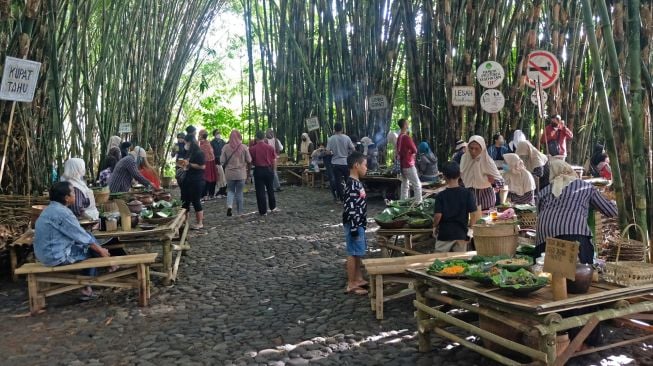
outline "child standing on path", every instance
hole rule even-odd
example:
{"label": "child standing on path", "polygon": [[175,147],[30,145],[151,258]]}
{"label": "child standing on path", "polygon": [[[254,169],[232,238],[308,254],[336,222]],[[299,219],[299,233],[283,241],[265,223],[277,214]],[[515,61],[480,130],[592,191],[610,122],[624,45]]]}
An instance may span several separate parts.
{"label": "child standing on path", "polygon": [[349,176],[345,182],[343,210],[343,221],[346,244],[347,257],[346,266],[348,281],[346,292],[360,295],[364,295],[368,293],[363,287],[369,284],[363,279],[362,270],[362,263],[361,258],[365,255],[367,247],[365,234],[367,219],[367,210],[366,193],[363,185],[360,181],[360,177],[364,176],[367,171],[367,161],[365,156],[359,152],[353,152],[347,159],[347,163],[349,170]]}

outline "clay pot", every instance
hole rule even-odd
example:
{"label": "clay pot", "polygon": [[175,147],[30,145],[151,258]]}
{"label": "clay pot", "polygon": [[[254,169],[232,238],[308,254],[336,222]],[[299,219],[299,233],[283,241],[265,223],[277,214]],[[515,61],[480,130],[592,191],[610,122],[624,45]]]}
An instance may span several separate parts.
{"label": "clay pot", "polygon": [[138,225],[139,221],[139,215],[136,213],[131,213],[131,227],[134,228]]}
{"label": "clay pot", "polygon": [[574,294],[582,294],[587,293],[591,285],[592,281],[593,272],[593,268],[591,264],[585,264],[577,263],[576,270],[575,281],[571,281],[567,279],[567,292]]}
{"label": "clay pot", "polygon": [[152,204],[154,201],[152,195],[148,194],[137,194],[139,195],[135,195],[135,198],[141,202],[142,204],[147,206]]}
{"label": "clay pot", "polygon": [[139,214],[142,210],[143,208],[143,204],[141,201],[136,200],[129,202],[127,205],[131,213]]}
{"label": "clay pot", "polygon": [[154,194],[157,201],[161,200],[170,201],[171,201],[171,194],[168,192],[162,191]]}

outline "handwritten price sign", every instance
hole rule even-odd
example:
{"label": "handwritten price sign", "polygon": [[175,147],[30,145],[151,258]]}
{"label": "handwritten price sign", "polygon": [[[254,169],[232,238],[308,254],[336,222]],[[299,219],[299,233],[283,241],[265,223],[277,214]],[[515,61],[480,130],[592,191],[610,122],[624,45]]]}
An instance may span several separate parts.
{"label": "handwritten price sign", "polygon": [[546,238],[546,254],[544,262],[544,272],[557,273],[571,280],[575,280],[576,266],[578,259],[579,243],[552,238]]}

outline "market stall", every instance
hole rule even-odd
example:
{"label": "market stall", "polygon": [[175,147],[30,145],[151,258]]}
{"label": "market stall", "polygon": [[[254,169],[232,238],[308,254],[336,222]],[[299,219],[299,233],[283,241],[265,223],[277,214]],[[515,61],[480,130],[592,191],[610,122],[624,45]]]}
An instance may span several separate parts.
{"label": "market stall", "polygon": [[[517,284],[516,276],[530,276],[522,267],[516,271],[507,264],[492,274],[481,275],[473,256],[467,260],[436,261],[426,269],[408,269],[407,273],[417,279],[415,307],[420,351],[427,352],[431,350],[430,336],[437,335],[460,344],[502,364],[513,365],[532,362],[549,365],[564,365],[569,358],[631,343],[642,342],[653,337],[653,333],[601,346],[581,350],[581,346],[587,337],[600,321],[615,319],[634,319],[651,320],[650,314],[643,314],[653,310],[653,283],[625,286],[609,283],[602,279],[591,283],[585,293],[567,295],[566,299],[556,300],[551,285],[542,277],[533,276],[532,283]],[[452,333],[447,327],[453,327],[481,338],[483,344],[477,344]],[[577,327],[582,327],[575,337],[568,342],[566,332]],[[651,331],[651,326],[640,321],[639,328]],[[503,263],[516,263],[514,258],[502,259]],[[448,309],[454,308],[460,311],[450,313],[443,309],[443,304]],[[496,260],[495,265],[501,260],[486,258],[481,260]]]}

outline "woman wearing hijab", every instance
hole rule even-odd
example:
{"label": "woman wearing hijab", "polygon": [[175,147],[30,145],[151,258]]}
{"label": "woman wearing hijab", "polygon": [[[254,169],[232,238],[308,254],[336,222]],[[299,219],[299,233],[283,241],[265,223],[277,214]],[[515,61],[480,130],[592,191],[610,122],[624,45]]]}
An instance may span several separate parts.
{"label": "woman wearing hijab", "polygon": [[185,147],[187,160],[183,160],[183,165],[186,172],[181,188],[181,192],[182,208],[189,210],[192,203],[196,217],[196,224],[190,227],[194,230],[199,230],[203,228],[203,208],[201,202],[201,198],[204,191],[205,182],[204,180],[206,164],[205,156],[193,135],[186,135],[185,140]]}
{"label": "woman wearing hijab", "polygon": [[462,155],[461,162],[461,177],[465,187],[474,191],[477,205],[481,206],[482,210],[486,210],[496,205],[496,195],[494,189],[503,187],[503,179],[496,166],[495,162],[487,153],[485,141],[481,136],[475,135],[469,139],[467,146],[467,152]]}
{"label": "woman wearing hijab", "polygon": [[230,134],[229,140],[223,149],[220,159],[222,165],[225,172],[225,176],[227,181],[227,216],[232,216],[234,201],[236,205],[236,215],[242,214],[243,206],[243,189],[245,185],[245,181],[247,177],[248,167],[252,160],[247,146],[242,143],[242,135],[238,130],[233,129]]}
{"label": "woman wearing hijab", "polygon": [[603,159],[603,155],[605,154],[604,146],[599,144],[595,144],[593,148],[592,154],[590,158],[590,173],[595,177],[599,177],[600,175],[599,170],[596,168]]}
{"label": "woman wearing hijab", "polygon": [[205,201],[214,198],[217,179],[218,176],[216,166],[214,151],[213,147],[208,139],[208,133],[205,129],[199,130],[199,146],[204,155],[206,166],[204,172],[205,188],[203,194]]}
{"label": "woman wearing hijab", "polygon": [[437,158],[431,150],[427,142],[423,141],[418,145],[417,167],[419,178],[421,182],[435,182],[438,178],[438,162]]}
{"label": "woman wearing hijab", "polygon": [[538,208],[536,248],[535,258],[545,251],[545,242],[548,237],[580,242],[579,255],[580,263],[593,264],[594,249],[591,239],[592,234],[587,222],[590,207],[595,208],[607,217],[616,217],[617,213],[616,205],[605,198],[592,184],[579,179],[576,173],[571,166],[563,161],[554,159],[550,163],[550,185],[540,191],[538,198]]}
{"label": "woman wearing hijab", "polygon": [[92,191],[86,184],[84,177],[85,173],[85,161],[79,158],[70,158],[64,164],[64,172],[60,180],[71,184],[73,188],[75,196],[75,202],[69,206],[77,218],[87,218],[93,220],[99,219],[99,213],[96,207],[95,202],[94,195]]}
{"label": "woman wearing hijab", "polygon": [[147,155],[146,150],[139,146],[137,146],[130,152],[136,159],[136,164],[140,174],[148,180],[156,190],[161,189],[160,180],[158,173],[155,170],[149,163],[147,159]]}
{"label": "woman wearing hijab", "polygon": [[536,149],[528,140],[518,142],[516,153],[522,160],[527,170],[532,173],[533,176],[539,178],[539,189],[541,190],[549,184],[549,160],[547,156]]}
{"label": "woman wearing hijab", "polygon": [[309,136],[308,133],[302,133],[301,137],[300,152],[301,160],[307,163],[309,160],[314,149],[314,145]]}
{"label": "woman wearing hijab", "polygon": [[504,159],[503,172],[504,183],[508,186],[509,191],[508,196],[512,204],[526,204],[535,205],[535,191],[536,187],[534,179],[530,172],[527,171],[522,160],[521,160],[517,154],[511,153],[502,155]]}
{"label": "woman wearing hijab", "polygon": [[512,153],[516,153],[518,143],[522,141],[526,141],[527,139],[524,133],[520,130],[515,130],[511,141],[508,146],[510,150]]}

